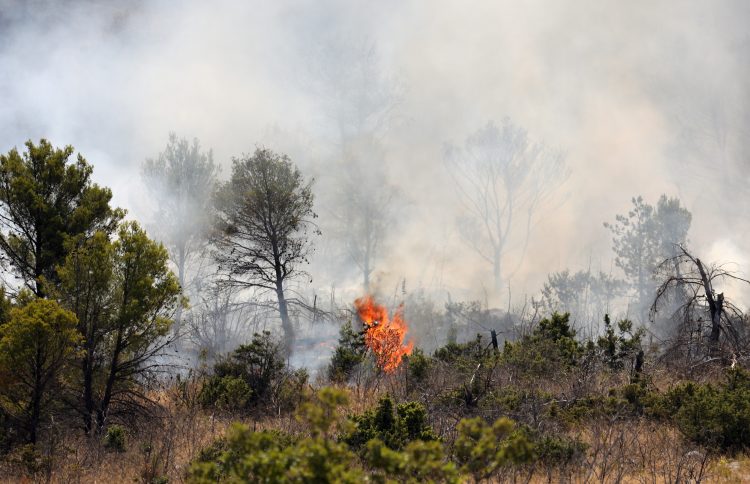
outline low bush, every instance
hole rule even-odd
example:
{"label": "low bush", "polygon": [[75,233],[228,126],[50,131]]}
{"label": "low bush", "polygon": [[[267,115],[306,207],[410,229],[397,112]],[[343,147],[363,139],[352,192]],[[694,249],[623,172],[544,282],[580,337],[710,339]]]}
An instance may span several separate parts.
{"label": "low bush", "polygon": [[203,406],[210,406],[223,410],[245,410],[254,406],[272,404],[277,405],[280,410],[292,410],[299,402],[308,378],[307,372],[303,370],[293,371],[287,368],[282,355],[281,345],[267,332],[255,333],[250,343],[242,345],[214,365],[213,374],[208,377],[201,390],[198,398]]}
{"label": "low bush", "polygon": [[709,449],[720,451],[738,451],[750,449],[750,372],[740,369],[732,369],[727,372],[725,381],[719,385],[691,383],[684,383],[670,390],[658,400],[653,402],[650,410],[653,414],[670,417],[685,436]]}
{"label": "low bush", "polygon": [[549,377],[557,374],[561,371],[577,364],[579,358],[583,353],[584,349],[576,338],[576,333],[570,326],[568,313],[561,314],[553,313],[551,317],[542,319],[532,333],[516,342],[506,341],[503,349],[502,360],[507,364],[517,369],[529,377]]}
{"label": "low bush", "polygon": [[407,402],[395,405],[390,396],[381,398],[376,408],[351,417],[354,427],[352,431],[343,440],[354,449],[358,450],[363,448],[367,442],[373,439],[377,439],[393,450],[399,450],[414,440],[430,441],[438,439],[431,427],[427,423],[427,411],[421,403],[415,402]]}
{"label": "low bush", "polygon": [[345,383],[350,379],[356,367],[364,361],[367,349],[364,340],[363,332],[354,331],[351,321],[347,321],[341,328],[337,347],[335,349],[330,363],[327,370],[329,380],[338,383]]}
{"label": "low bush", "polygon": [[108,427],[103,439],[104,446],[109,450],[117,452],[124,452],[126,449],[126,433],[124,428],[119,425],[112,425]]}
{"label": "low bush", "polygon": [[520,465],[532,462],[535,458],[534,447],[526,432],[521,428],[516,427],[514,422],[506,418],[501,418],[489,425],[479,417],[469,419],[463,419],[457,426],[458,436],[454,444],[454,455],[463,472],[472,476],[475,482],[490,478],[500,468],[511,464]]}

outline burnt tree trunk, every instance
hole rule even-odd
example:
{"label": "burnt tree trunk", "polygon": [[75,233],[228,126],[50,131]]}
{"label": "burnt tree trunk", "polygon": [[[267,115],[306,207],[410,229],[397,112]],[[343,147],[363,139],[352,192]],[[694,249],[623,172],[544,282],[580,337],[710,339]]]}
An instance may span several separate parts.
{"label": "burnt tree trunk", "polygon": [[721,316],[723,309],[724,298],[723,293],[715,295],[710,280],[700,259],[696,259],[696,263],[701,277],[708,306],[711,320],[711,331],[709,339],[710,356],[716,356],[719,351],[719,343],[721,328]]}

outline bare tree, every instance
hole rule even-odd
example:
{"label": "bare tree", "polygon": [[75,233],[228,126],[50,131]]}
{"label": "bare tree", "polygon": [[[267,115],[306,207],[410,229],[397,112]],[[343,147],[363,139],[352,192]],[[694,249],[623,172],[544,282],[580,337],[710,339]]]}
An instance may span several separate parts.
{"label": "bare tree", "polygon": [[[686,188],[695,191],[698,198],[707,196],[719,203],[727,203],[727,215],[740,214],[744,210],[737,210],[738,206],[746,209],[750,200],[750,190],[748,183],[747,149],[750,142],[750,118],[745,103],[736,101],[731,92],[711,86],[707,88],[703,96],[692,96],[678,103],[673,116],[679,128],[679,135],[675,141],[673,149],[676,165],[683,175],[677,181]],[[727,222],[736,230],[737,225],[744,222],[744,218],[739,216]],[[715,195],[724,193],[728,190],[735,195],[730,198]]]}
{"label": "bare tree", "polygon": [[358,139],[364,134],[382,134],[387,128],[399,103],[401,87],[395,79],[389,76],[381,69],[379,54],[375,43],[366,39],[355,40],[332,37],[321,44],[319,49],[311,54],[314,61],[310,66],[309,89],[321,103],[321,111],[336,129],[335,140],[343,150],[349,141]]}
{"label": "bare tree", "polygon": [[347,255],[360,271],[365,292],[369,292],[371,277],[389,231],[385,228],[394,221],[393,208],[399,192],[388,180],[384,169],[387,159],[382,140],[392,120],[400,98],[400,88],[398,82],[384,73],[380,67],[379,55],[375,44],[367,40],[353,41],[346,39],[337,39],[325,43],[315,56],[317,62],[312,65],[311,88],[321,103],[321,110],[334,128],[334,172],[339,174],[334,179],[330,203],[333,223],[332,231],[340,236]]}
{"label": "bare tree", "polygon": [[241,299],[241,290],[237,287],[225,287],[216,281],[209,281],[207,285],[198,287],[196,293],[197,297],[193,303],[193,309],[186,318],[186,324],[189,329],[189,338],[207,361],[214,361],[217,357],[230,351],[243,342],[248,335],[259,332],[262,323],[268,315],[268,309]]}
{"label": "bare tree", "polygon": [[[507,117],[500,128],[491,122],[466,139],[463,149],[449,145],[446,149],[446,160],[460,199],[466,210],[466,215],[457,220],[459,231],[468,245],[492,267],[496,291],[502,287],[503,279],[509,279],[519,267],[524,257],[535,218],[546,199],[565,181],[569,174],[563,153],[549,148],[543,144],[531,141],[526,130],[514,124]],[[515,235],[520,235],[520,247],[517,258],[518,266],[504,275],[503,260],[510,247]]]}
{"label": "bare tree", "polygon": [[317,216],[313,210],[313,197],[310,183],[306,183],[301,173],[294,166],[287,156],[277,154],[267,149],[257,149],[252,156],[234,159],[231,179],[219,189],[217,200],[218,226],[215,256],[223,282],[228,285],[253,290],[260,293],[270,292],[276,295],[277,307],[285,337],[286,349],[290,352],[294,338],[294,330],[289,313],[287,291],[289,282],[296,278],[308,275],[300,267],[308,262],[308,256],[311,250],[310,235],[320,233],[313,220]]}
{"label": "bare tree", "polygon": [[741,310],[715,288],[718,283],[733,280],[750,284],[748,280],[742,278],[721,266],[707,265],[691,254],[683,246],[677,246],[679,253],[661,263],[657,271],[664,276],[664,280],[657,290],[655,299],[651,309],[652,321],[660,308],[672,299],[679,298],[673,315],[681,324],[673,345],[686,352],[690,360],[714,359],[732,352],[737,358],[748,358],[747,349],[746,319]]}
{"label": "bare tree", "polygon": [[393,204],[398,195],[398,190],[387,182],[381,168],[375,160],[382,160],[377,143],[369,143],[370,149],[359,145],[345,152],[345,168],[340,175],[337,194],[339,201],[336,205],[340,208],[332,213],[338,223],[335,231],[342,237],[348,257],[358,268],[362,276],[362,285],[365,292],[369,292],[372,274],[376,266],[383,245],[392,229],[393,219],[392,214]]}

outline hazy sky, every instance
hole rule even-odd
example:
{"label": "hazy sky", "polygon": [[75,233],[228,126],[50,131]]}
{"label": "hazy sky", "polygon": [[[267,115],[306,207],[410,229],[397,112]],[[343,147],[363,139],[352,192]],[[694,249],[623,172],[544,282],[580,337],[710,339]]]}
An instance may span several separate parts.
{"label": "hazy sky", "polygon": [[[143,196],[138,166],[164,148],[170,130],[211,147],[226,177],[231,157],[252,151],[258,142],[288,153],[320,187],[326,187],[336,132],[324,108],[320,73],[335,77],[353,62],[345,56],[363,45],[374,46],[378,75],[392,83],[400,99],[382,135],[386,173],[402,194],[384,259],[377,265],[376,280],[386,288],[405,277],[410,288],[421,287],[476,297],[491,279],[491,271],[460,241],[454,223],[461,210],[443,159],[444,143],[459,144],[488,121],[509,118],[527,129],[532,138],[565,151],[571,172],[535,229],[525,262],[510,284],[518,295],[537,292],[549,271],[591,267],[611,270],[610,236],[601,223],[628,209],[631,197],[640,194],[653,204],[661,193],[680,197],[693,214],[692,245],[705,258],[750,264],[748,237],[750,105],[747,88],[750,71],[750,2],[744,1],[426,1],[130,1],[0,1],[0,152],[44,136],[56,144],[73,144],[95,167],[95,180],[114,189],[116,203],[145,220],[151,211]],[[331,274],[313,274],[318,285],[329,286]],[[355,287],[357,280],[336,282]]]}

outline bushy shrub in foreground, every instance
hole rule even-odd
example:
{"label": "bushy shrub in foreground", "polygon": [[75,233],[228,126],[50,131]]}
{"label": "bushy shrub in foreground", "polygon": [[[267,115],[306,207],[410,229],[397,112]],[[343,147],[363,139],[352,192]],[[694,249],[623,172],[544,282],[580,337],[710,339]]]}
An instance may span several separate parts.
{"label": "bushy shrub in foreground", "polygon": [[396,405],[389,396],[384,396],[379,402],[376,408],[359,415],[353,416],[354,429],[344,440],[354,449],[362,449],[371,439],[377,439],[390,448],[396,450],[401,449],[414,440],[430,441],[438,439],[431,427],[427,423],[427,412],[423,405],[417,402],[407,402]]}
{"label": "bushy shrub in foreground", "polygon": [[692,383],[684,383],[670,390],[654,403],[650,411],[656,414],[671,417],[679,429],[690,439],[710,449],[734,451],[750,449],[750,372],[740,369],[732,369],[727,372],[725,381],[717,385]]}
{"label": "bushy shrub in foreground", "polygon": [[216,363],[211,374],[202,387],[199,398],[203,405],[229,411],[243,410],[255,405],[273,402],[282,410],[291,410],[300,402],[307,384],[308,376],[305,370],[291,371],[284,362],[281,345],[267,332],[255,333],[250,343],[240,346],[229,355]]}
{"label": "bushy shrub in foreground", "polygon": [[501,418],[491,424],[480,418],[464,419],[457,426],[457,437],[452,448],[443,444],[428,425],[426,411],[419,403],[411,402],[395,405],[390,397],[383,397],[375,408],[353,418],[345,418],[340,411],[349,403],[346,393],[332,388],[322,388],[313,400],[301,406],[297,416],[306,431],[301,435],[294,436],[275,431],[252,432],[246,425],[235,424],[226,436],[202,451],[191,467],[188,476],[190,482],[198,483],[219,482],[265,482],[292,483],[315,482],[363,482],[367,476],[373,482],[461,482],[462,478],[470,476],[476,481],[495,478],[503,468],[540,463],[547,469],[562,468],[580,460],[586,448],[580,441],[563,436],[536,434],[506,418]]}

